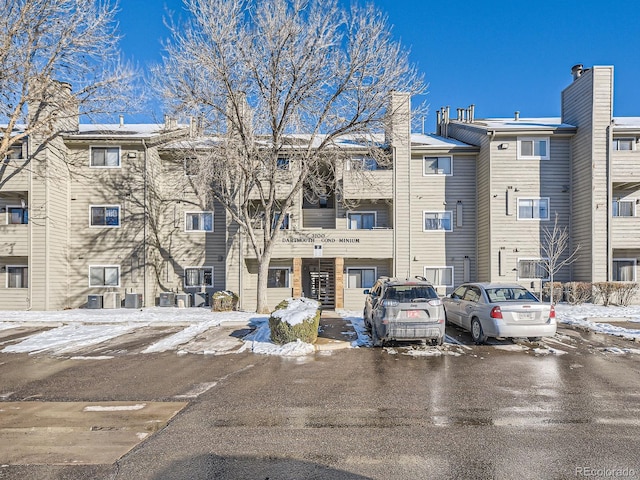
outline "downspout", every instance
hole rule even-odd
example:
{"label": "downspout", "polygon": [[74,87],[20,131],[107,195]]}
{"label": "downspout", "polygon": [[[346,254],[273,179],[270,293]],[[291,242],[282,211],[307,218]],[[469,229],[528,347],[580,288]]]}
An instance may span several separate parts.
{"label": "downspout", "polygon": [[148,148],[144,138],[141,140],[144,150],[143,173],[143,204],[144,208],[143,223],[143,306],[145,307],[148,305],[147,300],[147,258],[147,233],[148,211],[148,203],[147,194],[148,196],[147,174]]}
{"label": "downspout", "polygon": [[393,202],[393,215],[394,219],[393,238],[393,255],[392,276],[397,277],[397,254],[398,256],[397,235],[398,227],[397,222],[398,218],[397,211],[397,205],[398,201],[397,194],[398,191],[397,186],[397,161],[396,148],[392,146],[392,154],[393,176],[393,193],[394,197]]}
{"label": "downspout", "polygon": [[607,127],[607,170],[606,174],[607,182],[607,247],[607,266],[606,275],[607,281],[612,281],[612,250],[612,197],[613,199],[612,190],[612,178],[611,173],[612,171],[611,167],[612,159],[611,149],[612,143],[612,128],[611,123]]}
{"label": "downspout", "polygon": [[[488,176],[489,180],[489,207],[488,236],[490,257],[489,260],[489,278],[482,280],[485,281],[494,281],[492,265],[493,244],[492,233],[491,235],[493,201],[492,200],[493,197],[492,192],[492,178],[493,178],[491,170],[491,146],[497,133],[493,130],[486,133],[489,135],[488,156],[489,165],[488,166],[489,172]],[[476,258],[478,258],[479,246],[479,242],[478,235],[476,235]],[[476,210],[478,207],[478,202],[476,205]],[[478,226],[476,224],[476,231]]]}
{"label": "downspout", "polygon": [[32,166],[29,169],[29,182],[28,207],[30,211],[28,213],[28,233],[29,231],[28,240],[29,244],[28,251],[29,258],[27,263],[28,267],[28,295],[27,310],[31,310],[33,307],[33,250],[33,210],[33,173],[35,165],[35,161],[32,157],[32,146],[33,144],[31,134],[27,138],[27,158],[31,157]]}

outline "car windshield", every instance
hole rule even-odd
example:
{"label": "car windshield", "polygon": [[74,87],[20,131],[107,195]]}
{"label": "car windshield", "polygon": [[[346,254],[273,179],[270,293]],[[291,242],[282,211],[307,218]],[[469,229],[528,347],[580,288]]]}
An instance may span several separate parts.
{"label": "car windshield", "polygon": [[427,300],[431,299],[438,298],[436,291],[432,287],[424,285],[398,285],[387,288],[386,299],[398,300],[400,303],[406,302],[415,302],[421,299]]}
{"label": "car windshield", "polygon": [[509,287],[502,287],[498,288],[488,288],[486,291],[489,301],[492,303],[510,301],[518,301],[537,302],[538,300],[534,295],[525,288]]}

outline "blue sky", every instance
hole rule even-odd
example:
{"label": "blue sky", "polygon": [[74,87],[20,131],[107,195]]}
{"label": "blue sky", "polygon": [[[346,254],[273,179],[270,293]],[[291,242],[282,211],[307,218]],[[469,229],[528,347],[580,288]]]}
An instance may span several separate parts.
{"label": "blue sky", "polygon": [[[572,81],[570,70],[574,64],[580,63],[587,67],[594,65],[614,65],[614,116],[640,116],[640,96],[637,91],[640,75],[638,52],[640,45],[640,24],[633,19],[636,2],[621,0],[613,5],[600,0],[539,0],[535,1],[505,0],[466,1],[454,0],[375,0],[374,4],[388,15],[394,33],[411,52],[411,59],[424,74],[429,86],[429,93],[425,98],[430,107],[430,114],[425,123],[427,133],[435,130],[435,110],[448,104],[453,109],[476,104],[476,117],[510,117],[517,109],[523,117],[560,116],[560,91]],[[121,45],[124,55],[145,70],[150,62],[160,62],[162,50],[161,40],[169,35],[162,22],[168,9],[178,14],[183,9],[181,0],[120,0],[120,32],[124,35]]]}

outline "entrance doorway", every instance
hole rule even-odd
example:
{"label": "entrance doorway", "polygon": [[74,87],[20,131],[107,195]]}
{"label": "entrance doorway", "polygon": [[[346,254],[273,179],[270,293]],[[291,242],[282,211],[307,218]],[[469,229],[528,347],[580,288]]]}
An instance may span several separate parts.
{"label": "entrance doorway", "polygon": [[302,269],[303,271],[303,291],[305,296],[318,301],[323,309],[335,309],[335,266],[334,259],[330,258],[320,258],[318,259],[303,259]]}

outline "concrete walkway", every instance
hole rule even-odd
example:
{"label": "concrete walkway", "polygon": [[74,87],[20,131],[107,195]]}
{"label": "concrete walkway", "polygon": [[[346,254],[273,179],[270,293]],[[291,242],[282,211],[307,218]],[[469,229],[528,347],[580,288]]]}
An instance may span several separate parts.
{"label": "concrete walkway", "polygon": [[357,335],[350,321],[345,320],[333,310],[323,310],[321,316],[320,321],[318,338],[315,344],[317,351],[322,351],[342,349],[351,347],[351,342],[357,339]]}

